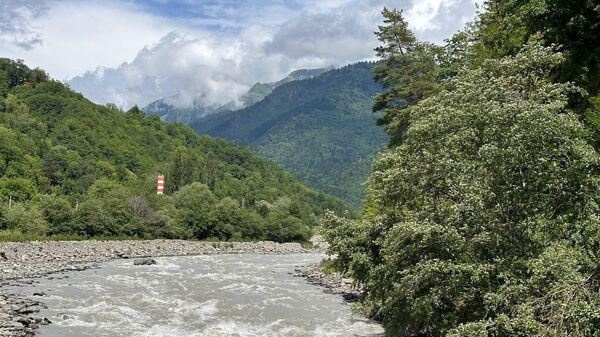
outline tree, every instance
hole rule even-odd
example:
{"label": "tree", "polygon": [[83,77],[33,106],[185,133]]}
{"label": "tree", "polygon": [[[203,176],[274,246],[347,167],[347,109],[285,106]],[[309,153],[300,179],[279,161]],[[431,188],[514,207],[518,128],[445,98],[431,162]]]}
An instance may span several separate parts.
{"label": "tree", "polygon": [[167,189],[170,193],[174,193],[184,186],[192,182],[193,180],[194,165],[192,156],[184,149],[179,149],[176,153],[172,162],[170,170],[166,177],[166,181]]}
{"label": "tree", "polygon": [[118,235],[118,229],[114,224],[113,220],[103,208],[101,203],[97,200],[89,200],[82,203],[79,207],[74,221],[77,234],[90,237],[105,236],[114,236]]}
{"label": "tree", "polygon": [[405,136],[410,122],[405,112],[405,108],[434,93],[438,86],[437,59],[437,55],[441,50],[433,44],[418,42],[408,27],[408,24],[404,18],[401,11],[384,9],[382,13],[385,25],[379,26],[379,31],[375,33],[382,45],[375,49],[377,56],[383,61],[374,67],[374,79],[382,84],[386,91],[376,96],[373,111],[378,112],[382,111],[383,115],[378,121],[378,125],[387,125],[386,131],[390,136],[390,145],[399,145]]}
{"label": "tree", "polygon": [[213,194],[206,185],[198,183],[193,183],[182,188],[173,196],[176,209],[177,209],[177,219],[178,223],[187,228],[192,232],[195,238],[200,239],[204,239],[210,236],[213,231],[215,223],[214,215],[212,211],[216,204],[217,200]]}
{"label": "tree", "polygon": [[533,40],[539,40],[548,46],[557,46],[565,56],[565,61],[553,71],[553,76],[560,81],[573,81],[587,90],[592,95],[598,95],[600,88],[600,43],[597,37],[600,36],[600,0],[575,1],[553,0],[510,0],[506,1],[494,0],[487,0],[485,4],[485,9],[478,19],[475,48],[481,61],[487,58],[498,58],[517,53],[523,44]]}
{"label": "tree", "polygon": [[127,113],[135,117],[133,118],[139,119],[143,119],[145,116],[144,112],[136,105],[135,104],[132,108],[127,111]]}
{"label": "tree", "polygon": [[29,179],[19,178],[6,178],[2,177],[4,178],[0,178],[0,200],[7,201],[10,197],[14,201],[22,202],[30,200],[37,192],[35,185]]}
{"label": "tree", "polygon": [[73,223],[75,215],[73,207],[71,203],[67,199],[62,196],[56,195],[44,195],[46,196],[41,196],[37,202],[39,204],[44,217],[48,223],[49,227],[49,234],[72,234],[75,230],[73,226]]}
{"label": "tree", "polygon": [[330,216],[325,219],[325,235],[332,245],[330,252],[339,255],[341,264],[365,289],[365,302],[368,308],[380,308],[388,336],[592,336],[600,327],[598,316],[600,278],[597,248],[600,244],[600,223],[597,193],[600,181],[595,169],[600,163],[600,157],[587,142],[583,126],[568,108],[569,96],[584,92],[571,84],[552,83],[549,79],[552,72],[565,58],[540,45],[527,45],[515,56],[486,61],[478,68],[463,71],[445,83],[439,93],[407,108],[412,123],[404,143],[378,158],[368,185],[369,196],[379,210],[371,217],[355,222]]}
{"label": "tree", "polygon": [[33,205],[26,205],[22,203],[15,203],[9,208],[5,209],[4,215],[4,219],[7,229],[17,230],[23,233],[27,233],[42,236],[46,235],[48,230],[48,224],[39,208]]}

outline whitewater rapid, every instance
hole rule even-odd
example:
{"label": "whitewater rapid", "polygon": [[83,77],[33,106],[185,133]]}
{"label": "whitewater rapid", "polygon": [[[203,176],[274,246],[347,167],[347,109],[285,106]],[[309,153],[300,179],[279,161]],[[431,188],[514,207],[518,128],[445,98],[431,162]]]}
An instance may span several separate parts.
{"label": "whitewater rapid", "polygon": [[23,294],[46,293],[41,299],[47,306],[40,314],[51,319],[53,324],[43,327],[37,335],[43,337],[132,336],[136,337],[181,336],[230,336],[245,337],[288,336],[292,337],[311,336],[379,336],[382,332],[381,327],[352,314],[351,306],[338,295],[325,294],[321,288],[309,284],[302,278],[293,276],[293,270],[318,261],[323,257],[317,254],[259,255],[253,253],[156,258],[158,265],[146,266],[133,266],[133,260],[117,260],[102,264],[97,269],[54,275],[19,290]]}

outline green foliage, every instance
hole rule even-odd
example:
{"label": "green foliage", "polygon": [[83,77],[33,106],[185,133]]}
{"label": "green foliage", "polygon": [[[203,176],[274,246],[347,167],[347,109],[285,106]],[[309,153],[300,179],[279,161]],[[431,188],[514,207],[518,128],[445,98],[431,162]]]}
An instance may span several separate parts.
{"label": "green foliage", "polygon": [[11,207],[7,207],[2,211],[3,217],[3,225],[4,229],[29,233],[33,235],[43,236],[47,234],[48,228],[48,224],[39,208],[34,205],[26,205],[22,203],[13,203]]}
{"label": "green foliage", "polygon": [[526,41],[541,39],[547,46],[556,45],[564,54],[566,59],[560,67],[556,69],[555,74],[562,81],[575,81],[591,93],[596,94],[600,88],[600,42],[598,38],[600,34],[600,0],[575,1],[557,0],[488,0],[485,4],[485,9],[479,19],[476,47],[482,59],[492,57],[496,58],[515,54]]}
{"label": "green foliage", "polygon": [[312,187],[339,197],[351,203],[358,208],[364,195],[363,185],[370,172],[374,156],[383,146],[387,140],[386,134],[375,125],[377,115],[371,113],[373,98],[382,88],[372,81],[373,63],[362,62],[326,72],[313,78],[285,83],[274,89],[272,93],[256,104],[239,111],[211,115],[191,125],[199,132],[227,139],[252,148],[262,157],[273,160],[292,172],[297,178],[307,183]]}
{"label": "green foliage", "polygon": [[65,197],[56,195],[45,195],[43,196],[39,196],[39,200],[36,201],[40,206],[44,217],[47,221],[49,226],[49,235],[74,233],[73,223],[75,215],[74,209],[69,201]]}
{"label": "green foliage", "polygon": [[390,145],[394,146],[400,144],[406,136],[406,132],[410,122],[405,108],[434,93],[438,86],[437,58],[442,49],[432,44],[419,42],[408,28],[408,24],[402,15],[402,11],[383,9],[384,25],[379,27],[379,31],[375,33],[382,45],[375,49],[378,57],[384,60],[374,67],[374,79],[382,84],[386,91],[377,95],[373,107],[374,112],[383,111],[383,116],[377,121],[378,125],[387,125],[386,131],[390,136]]}
{"label": "green foliage", "polygon": [[[327,209],[343,210],[345,206],[335,198],[307,188],[278,166],[259,158],[249,150],[206,136],[200,136],[183,124],[165,124],[156,116],[146,117],[135,107],[125,112],[113,105],[95,105],[58,82],[49,80],[42,71],[29,69],[20,62],[0,58],[0,203],[7,211],[2,211],[1,226],[10,230],[5,237],[19,237],[54,235],[84,237],[191,238],[202,239],[212,236],[222,239],[256,240],[265,238],[266,217],[258,215],[254,208],[259,199],[271,204],[280,198],[287,197],[298,205],[295,215],[305,225],[315,225],[319,216]],[[156,177],[159,172],[166,175],[167,196],[156,196]],[[285,237],[305,238],[305,228],[290,224],[301,233]],[[15,214],[27,214],[20,223]],[[11,197],[14,207],[7,208]]]}
{"label": "green foliage", "polygon": [[330,252],[338,255],[337,264],[364,287],[366,308],[381,309],[387,336],[593,336],[600,328],[598,312],[600,280],[597,252],[600,245],[600,223],[598,203],[599,178],[596,173],[600,158],[588,141],[586,130],[576,115],[569,110],[569,97],[583,92],[571,84],[551,83],[551,75],[565,57],[537,45],[529,45],[512,57],[484,61],[481,66],[460,72],[444,83],[440,92],[406,108],[411,122],[405,141],[397,147],[380,155],[369,183],[369,215],[358,221],[347,220],[330,214],[323,219],[324,235],[331,244]]}

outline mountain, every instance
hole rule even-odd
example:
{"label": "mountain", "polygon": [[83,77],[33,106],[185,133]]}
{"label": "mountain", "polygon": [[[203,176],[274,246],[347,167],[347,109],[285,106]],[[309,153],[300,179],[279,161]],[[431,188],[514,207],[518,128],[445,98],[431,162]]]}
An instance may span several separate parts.
{"label": "mountain", "polygon": [[373,158],[386,142],[387,137],[381,128],[376,125],[377,115],[372,113],[373,97],[382,90],[372,79],[372,63],[362,62],[326,72],[318,76],[307,79],[288,82],[278,86],[266,97],[256,104],[238,111],[209,115],[191,124],[192,128],[199,132],[226,139],[253,149],[261,156],[275,161],[296,175],[299,179],[320,190],[332,194],[359,206],[363,196],[362,185],[370,173]]}
{"label": "mountain", "polygon": [[211,114],[239,110],[251,106],[259,102],[272,92],[276,88],[280,85],[294,81],[306,79],[317,76],[333,68],[306,69],[301,69],[293,71],[284,78],[276,82],[263,84],[258,82],[251,87],[247,93],[240,97],[238,102],[233,101],[221,106],[208,106],[204,104],[201,97],[197,98],[190,106],[181,106],[181,99],[176,95],[169,97],[159,99],[144,107],[143,110],[146,114],[160,116],[163,121],[170,122],[182,122],[186,124],[190,124],[196,120]]}
{"label": "mountain", "polygon": [[148,115],[155,115],[160,117],[164,121],[169,123],[176,122],[181,122],[185,124],[189,124],[198,119],[214,112],[220,107],[216,106],[205,106],[201,100],[194,100],[189,107],[178,107],[178,104],[181,99],[178,94],[169,97],[157,100],[144,107],[143,111]]}
{"label": "mountain", "polygon": [[[233,239],[305,240],[308,232],[305,225],[313,225],[326,209],[345,210],[345,206],[335,198],[308,188],[276,164],[260,158],[249,150],[226,141],[200,135],[181,123],[165,123],[156,116],[145,116],[137,107],[125,112],[113,106],[96,105],[59,82],[51,80],[39,69],[31,70],[21,63],[0,58],[0,231],[5,230],[46,234],[62,234],[92,236],[170,237],[203,239],[214,237],[224,240]],[[157,173],[164,173],[166,180],[166,195],[156,196]]]}

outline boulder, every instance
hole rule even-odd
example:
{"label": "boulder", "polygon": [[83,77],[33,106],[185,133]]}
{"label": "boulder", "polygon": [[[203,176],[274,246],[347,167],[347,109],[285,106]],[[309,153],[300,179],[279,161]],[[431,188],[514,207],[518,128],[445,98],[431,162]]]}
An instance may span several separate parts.
{"label": "boulder", "polygon": [[151,258],[138,258],[134,260],[134,265],[152,265],[157,264],[156,260],[155,260]]}

